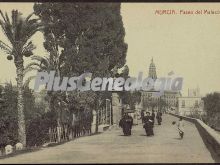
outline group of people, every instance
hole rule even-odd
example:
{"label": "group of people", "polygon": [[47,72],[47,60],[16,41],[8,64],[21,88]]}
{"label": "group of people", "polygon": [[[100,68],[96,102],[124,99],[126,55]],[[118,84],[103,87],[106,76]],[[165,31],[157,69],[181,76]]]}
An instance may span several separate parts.
{"label": "group of people", "polygon": [[[155,118],[156,117],[159,126],[160,124],[161,126],[162,118],[162,113],[158,111],[156,115],[155,114],[153,110],[151,114],[149,113],[151,112],[146,112],[146,116],[144,113],[144,111],[142,111],[141,114],[141,116],[143,127],[145,130],[147,136],[152,136],[154,135],[153,126],[154,128]],[[125,136],[129,136],[131,135],[131,131],[133,123],[133,118],[126,113],[125,113],[121,120],[120,119],[119,125],[123,130],[123,132]]]}
{"label": "group of people", "polygon": [[[152,113],[148,112],[145,113],[145,115],[143,111],[141,114],[141,116],[143,127],[145,130],[147,136],[154,136],[154,131],[153,131],[155,120],[156,117],[158,125],[161,125],[162,119],[162,114],[159,110],[155,116],[155,114],[153,110]],[[133,118],[126,113],[125,113],[121,120],[120,119],[119,125],[123,130],[124,135],[126,136],[130,136],[133,124]],[[178,123],[177,122],[177,127],[179,134],[180,138],[183,139],[184,133],[184,122],[182,121],[182,117],[180,117]],[[172,124],[176,124],[176,122],[174,120]]]}

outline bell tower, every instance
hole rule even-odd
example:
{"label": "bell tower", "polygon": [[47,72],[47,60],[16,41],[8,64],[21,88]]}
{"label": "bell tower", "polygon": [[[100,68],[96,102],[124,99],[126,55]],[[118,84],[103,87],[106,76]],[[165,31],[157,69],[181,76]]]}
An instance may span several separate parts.
{"label": "bell tower", "polygon": [[150,63],[149,70],[148,77],[150,77],[154,80],[158,79],[157,78],[156,69],[156,67],[153,61],[153,57],[151,60],[151,65]]}

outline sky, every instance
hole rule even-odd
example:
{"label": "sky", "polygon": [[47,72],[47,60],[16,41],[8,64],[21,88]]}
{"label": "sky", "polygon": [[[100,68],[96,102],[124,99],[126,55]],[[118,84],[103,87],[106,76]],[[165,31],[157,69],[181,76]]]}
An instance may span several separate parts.
{"label": "sky", "polygon": [[209,4],[205,3],[196,5],[192,3],[191,4],[183,3],[176,4],[170,3],[167,4],[163,3],[147,3],[143,4],[139,3],[133,3],[131,4],[127,3],[122,5],[122,9],[121,12],[126,33],[125,40],[128,44],[127,63],[130,69],[130,75],[137,75],[137,71],[145,71],[147,75],[151,58],[153,57],[157,70],[158,77],[163,77],[167,76],[168,72],[172,71],[176,74],[174,75],[183,77],[183,89],[182,93],[186,95],[189,88],[194,88],[199,87],[202,95],[215,91],[220,91],[220,15],[159,15],[155,15],[155,10],[172,9],[177,10],[192,10],[192,11],[209,9],[216,10],[220,9],[220,4]]}
{"label": "sky", "polygon": [[[121,8],[121,13],[126,34],[125,37],[125,41],[128,45],[127,57],[126,60],[129,67],[131,76],[137,77],[139,72],[143,72],[146,77],[152,57],[157,69],[157,77],[167,77],[169,72],[173,71],[175,77],[183,77],[183,88],[182,93],[186,96],[188,88],[194,88],[199,87],[202,95],[216,91],[220,91],[220,14],[212,14],[214,15],[202,14],[198,15],[192,14],[179,14],[179,10],[189,10],[194,12],[197,10],[216,10],[220,9],[220,4],[215,3],[215,5],[206,3],[189,4],[187,3],[132,3],[122,3]],[[15,79],[16,75],[15,68],[13,61],[8,61],[5,54],[0,50],[0,83],[4,83],[6,81],[12,81],[15,85]],[[9,12],[13,9],[18,9],[26,16],[33,11],[33,3],[4,3],[0,2],[0,9],[3,11]],[[43,35],[39,32],[33,36],[33,42],[37,47],[34,54],[39,55],[43,55],[47,54],[43,47]],[[175,10],[176,14],[167,15],[169,14],[161,15],[155,14],[155,10],[166,10]],[[0,40],[7,42],[7,40],[0,30]],[[30,58],[25,58],[25,64],[30,63]]]}

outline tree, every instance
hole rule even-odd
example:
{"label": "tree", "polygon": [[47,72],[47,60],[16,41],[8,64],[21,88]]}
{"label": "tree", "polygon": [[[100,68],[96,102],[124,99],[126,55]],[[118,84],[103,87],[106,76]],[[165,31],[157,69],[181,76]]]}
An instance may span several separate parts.
{"label": "tree", "polygon": [[202,98],[204,102],[204,108],[207,114],[207,116],[208,124],[214,127],[220,127],[220,121],[219,123],[220,115],[220,93],[215,92],[213,93],[207,94],[206,96]]}
{"label": "tree", "polygon": [[[17,122],[16,122],[18,118],[17,112],[15,110],[17,106],[17,98],[18,94],[17,87],[12,85],[11,83],[6,83],[4,87],[2,85],[1,88],[1,97],[3,101],[1,104],[0,111],[0,132],[1,136],[0,141],[0,148],[3,147],[8,144],[14,145],[15,144],[19,141],[18,137],[18,133],[19,132],[15,131],[18,127]],[[28,129],[33,117],[35,116],[36,118],[38,112],[35,111],[35,105],[34,107],[35,99],[32,90],[26,87],[24,89],[24,112],[26,120],[25,124],[26,124],[27,131]]]}
{"label": "tree", "polygon": [[0,21],[0,25],[5,35],[9,41],[11,45],[8,45],[2,41],[0,41],[0,47],[7,55],[8,53],[7,59],[11,61],[14,57],[14,63],[16,67],[17,81],[17,85],[18,95],[17,99],[18,121],[18,134],[19,140],[25,147],[26,143],[25,123],[24,110],[23,89],[23,76],[24,67],[23,65],[24,61],[23,56],[28,57],[34,54],[32,52],[35,48],[35,47],[31,41],[28,40],[37,32],[37,31],[41,29],[41,24],[40,24],[38,19],[31,19],[32,14],[25,18],[23,18],[21,13],[16,10],[13,10],[11,20],[9,18],[7,13],[4,15],[2,11],[0,9],[0,14],[2,18]]}
{"label": "tree", "polygon": [[[93,77],[110,77],[112,73],[113,69],[124,67],[127,49],[127,45],[124,41],[125,33],[122,20],[120,13],[120,3],[95,3],[97,4],[89,3],[39,3],[34,6],[35,13],[40,17],[45,26],[44,33],[45,40],[44,45],[45,49],[52,55],[51,43],[56,43],[55,49],[62,48],[60,52],[59,62],[63,64],[59,67],[60,75],[63,76],[78,76],[85,72],[89,72],[93,73]],[[94,104],[97,113],[103,101],[103,100],[108,94],[108,92],[93,92],[95,100]],[[54,38],[49,37],[52,32]]]}
{"label": "tree", "polygon": [[[56,63],[56,58],[52,55],[49,56],[51,57],[44,56],[46,57],[39,56],[35,56],[31,57],[32,61],[27,65],[25,66],[24,71],[25,74],[31,71],[36,71],[40,72],[44,71],[45,72],[49,72],[58,67],[55,65],[60,65]],[[50,106],[50,110],[54,111],[55,107],[54,102],[54,100],[53,100],[55,96],[53,96],[54,93],[50,91],[51,92],[47,92],[47,93],[49,97]],[[31,76],[26,80],[25,85],[28,86],[29,82],[34,78],[37,76]]]}
{"label": "tree", "polygon": [[15,111],[17,104],[17,92],[15,87],[13,87],[11,83],[6,83],[5,86],[0,86],[1,90],[1,98],[2,100],[0,110],[0,148],[4,147],[8,144],[13,145],[18,141],[18,132],[13,130],[19,129],[18,128],[17,122],[18,115],[17,117],[17,112]]}
{"label": "tree", "polygon": [[89,3],[45,3],[41,4],[36,4],[34,8],[36,13],[45,25],[44,36],[45,34],[45,48],[51,53],[50,42],[51,44],[51,37],[48,37],[52,31],[55,38],[55,42],[59,45],[56,46],[64,48],[59,59],[65,61],[62,70],[63,75],[69,74],[73,75],[74,73],[79,75],[85,72],[85,71],[94,73],[94,72],[98,73],[102,70],[107,71],[111,71],[115,66],[122,67],[125,63],[125,61],[127,46],[124,42],[124,36],[125,34],[122,21],[120,14],[120,4],[108,3],[110,4],[100,3],[95,4]]}
{"label": "tree", "polygon": [[218,112],[220,112],[220,93],[214,92],[216,93],[212,93],[208,94],[204,97],[203,98],[204,103],[204,107],[207,112],[207,115],[210,116],[214,115]]}

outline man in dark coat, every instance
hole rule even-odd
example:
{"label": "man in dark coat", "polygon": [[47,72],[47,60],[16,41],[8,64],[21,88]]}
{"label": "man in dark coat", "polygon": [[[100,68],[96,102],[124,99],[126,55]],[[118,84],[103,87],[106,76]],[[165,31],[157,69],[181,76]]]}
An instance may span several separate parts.
{"label": "man in dark coat", "polygon": [[125,114],[121,120],[120,119],[119,125],[123,130],[124,135],[127,136],[131,135],[131,131],[133,123],[133,118],[126,113]]}
{"label": "man in dark coat", "polygon": [[153,128],[153,124],[152,117],[151,117],[149,112],[147,112],[145,117],[144,118],[144,123],[143,127],[145,130],[147,136],[153,136],[154,135]]}
{"label": "man in dark coat", "polygon": [[155,118],[155,114],[153,109],[152,111],[151,118],[152,118],[153,124],[154,125]]}
{"label": "man in dark coat", "polygon": [[162,119],[162,113],[161,112],[157,112],[156,119],[157,117],[158,125],[161,125]]}

